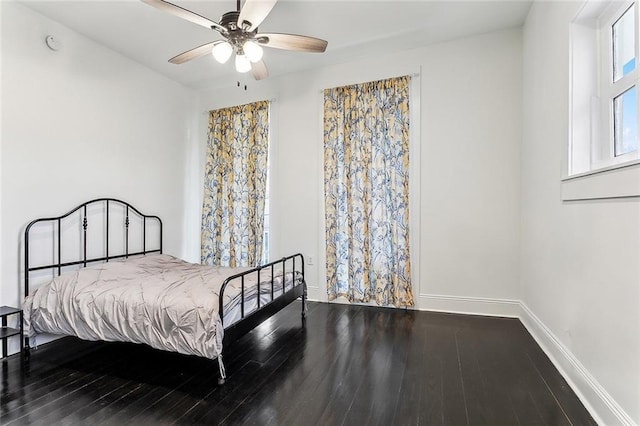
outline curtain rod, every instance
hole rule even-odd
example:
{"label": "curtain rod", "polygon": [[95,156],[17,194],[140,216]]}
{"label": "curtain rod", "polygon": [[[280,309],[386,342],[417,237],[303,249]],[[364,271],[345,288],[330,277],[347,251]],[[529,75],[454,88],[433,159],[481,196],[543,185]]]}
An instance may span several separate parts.
{"label": "curtain rod", "polygon": [[[212,111],[214,111],[220,109],[229,108],[235,106],[244,105],[246,104],[240,104],[236,105],[232,105],[224,107],[216,108],[208,110],[205,110],[201,113],[204,115],[208,114]],[[269,99],[259,100],[251,102],[248,103],[250,103],[264,101],[266,101],[270,103],[275,103],[277,100],[277,98],[271,98]]]}
{"label": "curtain rod", "polygon": [[[378,79],[379,80],[369,80],[372,81],[376,81],[389,79],[394,78],[398,78],[400,77],[407,76],[411,78],[419,77],[422,74],[419,72],[413,72],[415,73],[406,74]],[[350,83],[337,86],[335,86],[323,89],[320,89],[319,93],[324,93],[324,90],[333,89],[331,88],[341,87],[358,84],[366,83],[367,82],[363,82],[361,83]]]}

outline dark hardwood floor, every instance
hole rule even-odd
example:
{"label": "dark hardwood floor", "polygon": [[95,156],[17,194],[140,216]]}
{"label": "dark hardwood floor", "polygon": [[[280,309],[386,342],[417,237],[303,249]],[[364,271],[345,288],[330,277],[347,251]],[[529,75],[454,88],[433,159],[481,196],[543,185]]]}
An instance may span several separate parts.
{"label": "dark hardwood floor", "polygon": [[573,392],[518,320],[318,303],[310,303],[305,328],[300,325],[300,305],[297,301],[232,345],[225,347],[224,360],[228,376],[226,385],[216,385],[217,363],[206,359],[158,351],[142,345],[80,341],[69,337],[34,349],[28,367],[22,366],[18,355],[2,362],[0,417],[1,425],[24,424],[44,425],[63,424],[147,424],[370,425],[591,425],[595,423]]}

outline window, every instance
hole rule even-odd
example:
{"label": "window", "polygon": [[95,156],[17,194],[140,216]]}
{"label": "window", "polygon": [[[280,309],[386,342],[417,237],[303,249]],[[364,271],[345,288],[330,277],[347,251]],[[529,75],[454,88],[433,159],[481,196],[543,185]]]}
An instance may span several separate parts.
{"label": "window", "polygon": [[268,241],[263,241],[268,235],[268,159],[269,133],[269,101],[260,101],[249,104],[210,111],[204,185],[203,210],[201,236],[201,260],[203,264],[227,266],[255,266],[267,259],[269,255],[262,251],[268,248]]}
{"label": "window", "polygon": [[635,69],[638,55],[637,18],[637,5],[634,3],[620,14],[620,8],[614,9],[613,18],[613,23],[606,26],[610,37],[603,37],[609,46],[607,53],[611,60],[606,63],[607,68],[603,84],[603,92],[609,92],[604,101],[611,107],[612,116],[611,125],[613,136],[613,145],[611,150],[613,158],[626,157],[632,155],[638,151],[638,103],[636,86],[638,82],[638,73]]}
{"label": "window", "polygon": [[411,283],[409,232],[409,183],[410,115],[409,110],[410,76],[394,78],[324,90],[324,180],[327,290],[329,301],[341,298],[357,303],[375,303],[382,306],[408,307],[414,305]]}
{"label": "window", "polygon": [[572,42],[571,51],[572,65],[571,88],[571,134],[569,147],[568,176],[616,166],[638,160],[639,99],[637,94],[640,74],[637,64],[639,56],[639,6],[637,1],[617,1],[605,2],[588,0],[572,24],[571,31]]}

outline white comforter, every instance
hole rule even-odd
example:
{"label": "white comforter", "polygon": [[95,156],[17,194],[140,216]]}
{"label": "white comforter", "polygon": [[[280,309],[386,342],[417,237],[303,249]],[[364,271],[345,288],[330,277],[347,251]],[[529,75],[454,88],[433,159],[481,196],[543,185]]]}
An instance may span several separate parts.
{"label": "white comforter", "polygon": [[[148,344],[154,348],[215,359],[222,350],[223,327],[218,313],[220,288],[225,278],[249,268],[234,268],[212,267],[189,263],[171,256],[158,254],[131,258],[125,261],[114,261],[63,274],[37,290],[24,300],[25,332],[32,337],[39,333],[50,333],[76,336],[88,340],[123,341]],[[239,291],[237,283],[234,289],[225,290],[225,304],[238,296]]]}

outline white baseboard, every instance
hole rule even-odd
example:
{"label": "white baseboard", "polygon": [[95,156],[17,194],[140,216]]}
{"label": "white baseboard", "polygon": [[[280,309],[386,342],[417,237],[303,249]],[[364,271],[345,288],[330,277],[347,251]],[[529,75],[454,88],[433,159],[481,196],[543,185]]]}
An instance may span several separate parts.
{"label": "white baseboard", "polygon": [[524,303],[520,302],[521,311],[519,317],[521,321],[570,386],[598,424],[610,426],[618,425],[631,426],[636,424],[572,353],[553,333]]}
{"label": "white baseboard", "polygon": [[455,313],[491,316],[507,317],[518,318],[520,313],[520,302],[515,300],[471,297],[448,296],[428,294],[419,294],[417,301],[417,309],[422,310]]}
{"label": "white baseboard", "polygon": [[[419,310],[441,312],[503,317],[515,318],[519,318],[520,312],[520,302],[515,300],[450,296],[442,295],[420,294],[416,299],[416,304],[415,309]],[[315,291],[312,291],[312,287],[308,287],[308,300],[312,301],[327,302],[326,293],[320,294]],[[344,300],[337,299],[334,303],[349,303]],[[318,290],[317,286],[313,290]]]}

